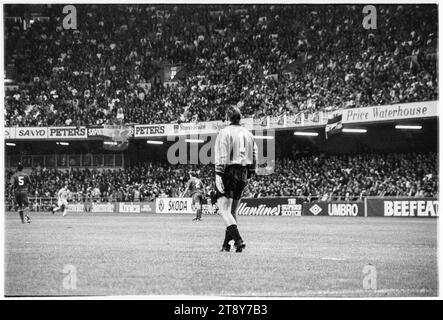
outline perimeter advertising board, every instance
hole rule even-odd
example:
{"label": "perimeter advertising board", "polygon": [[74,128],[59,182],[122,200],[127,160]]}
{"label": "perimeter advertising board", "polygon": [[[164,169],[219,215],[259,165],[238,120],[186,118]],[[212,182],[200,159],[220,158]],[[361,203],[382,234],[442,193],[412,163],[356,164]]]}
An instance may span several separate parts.
{"label": "perimeter advertising board", "polygon": [[302,212],[302,200],[295,198],[246,198],[241,200],[240,204],[237,210],[237,215],[248,215],[271,216],[301,216]]}
{"label": "perimeter advertising board", "polygon": [[303,216],[334,216],[349,217],[364,216],[364,202],[348,202],[344,201],[340,202],[335,202],[328,201],[324,202],[307,203],[303,204]]}
{"label": "perimeter advertising board", "polygon": [[369,198],[366,200],[367,204],[367,216],[399,217],[438,217],[438,200],[435,198]]}

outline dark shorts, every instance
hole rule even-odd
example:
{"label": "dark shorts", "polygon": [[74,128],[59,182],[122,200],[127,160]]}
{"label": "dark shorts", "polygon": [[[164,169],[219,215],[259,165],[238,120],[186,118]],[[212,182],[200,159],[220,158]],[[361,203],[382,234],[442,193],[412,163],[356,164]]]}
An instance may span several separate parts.
{"label": "dark shorts", "polygon": [[248,168],[243,166],[233,165],[235,166],[227,166],[224,173],[222,177],[224,188],[224,193],[222,193],[216,188],[217,194],[217,198],[224,196],[236,200],[240,199],[243,191],[247,184],[248,174]]}
{"label": "dark shorts", "polygon": [[192,204],[200,203],[201,205],[203,197],[203,196],[201,192],[194,192],[192,195]]}
{"label": "dark shorts", "polygon": [[20,191],[15,193],[15,199],[17,208],[21,209],[23,208],[27,208],[29,205],[28,195],[27,192]]}

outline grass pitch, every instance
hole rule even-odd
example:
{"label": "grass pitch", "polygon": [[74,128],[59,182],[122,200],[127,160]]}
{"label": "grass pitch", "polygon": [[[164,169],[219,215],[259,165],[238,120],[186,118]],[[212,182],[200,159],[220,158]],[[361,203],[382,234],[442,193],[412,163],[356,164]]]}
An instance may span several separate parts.
{"label": "grass pitch", "polygon": [[[224,236],[224,227],[220,216],[204,216],[202,221],[193,222],[190,215],[85,214],[71,213],[64,217],[59,214],[32,214],[33,223],[22,225],[17,213],[6,213],[5,222],[5,296],[89,295],[152,295],[318,297],[363,297],[434,296],[438,295],[437,254],[437,219],[407,218],[301,217],[239,216],[239,229],[247,245],[244,253],[219,252]],[[365,278],[375,266],[376,290],[364,286]]]}

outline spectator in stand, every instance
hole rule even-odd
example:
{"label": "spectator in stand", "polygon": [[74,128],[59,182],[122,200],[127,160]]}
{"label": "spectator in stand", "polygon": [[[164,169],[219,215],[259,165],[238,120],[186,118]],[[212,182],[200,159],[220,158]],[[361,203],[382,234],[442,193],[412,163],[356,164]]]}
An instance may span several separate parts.
{"label": "spectator in stand", "polygon": [[[398,196],[421,197],[438,197],[437,153],[418,154],[405,154],[316,155],[301,155],[291,159],[281,159],[275,161],[275,172],[271,175],[256,175],[249,183],[245,195],[255,197],[284,196],[303,196],[309,201],[322,200],[360,200],[365,196]],[[73,169],[66,171],[52,169],[32,170],[31,177],[34,184],[29,192],[39,197],[54,197],[61,184],[67,179],[70,183],[72,191],[86,190],[86,198],[90,193],[94,201],[106,201],[110,198],[120,201],[151,201],[160,196],[175,197],[184,190],[186,182],[183,178],[191,170],[200,169],[203,182],[206,186],[212,186],[213,182],[210,177],[214,175],[210,166],[187,166],[183,165],[171,166],[167,163],[152,162],[130,167],[123,170],[105,170]],[[98,187],[90,188],[97,181],[101,181],[112,188],[108,196],[102,196]],[[6,170],[6,182],[14,171]],[[6,186],[7,198],[11,198],[10,188]]]}
{"label": "spectator in stand", "polygon": [[[5,62],[15,65],[17,90],[7,90],[5,100],[6,126],[70,126],[133,123],[160,123],[220,120],[227,105],[242,101],[241,111],[246,116],[314,114],[319,111],[409,102],[436,100],[438,96],[437,69],[437,5],[377,5],[377,13],[384,18],[377,20],[377,30],[367,30],[361,27],[362,5],[340,5],[326,6],[265,4],[260,5],[78,5],[78,18],[82,23],[78,30],[68,32],[62,29],[59,4],[48,10],[49,21],[35,21],[26,31],[19,22],[5,21]],[[172,80],[173,85],[165,86],[163,68],[170,65],[183,66],[185,71]]]}

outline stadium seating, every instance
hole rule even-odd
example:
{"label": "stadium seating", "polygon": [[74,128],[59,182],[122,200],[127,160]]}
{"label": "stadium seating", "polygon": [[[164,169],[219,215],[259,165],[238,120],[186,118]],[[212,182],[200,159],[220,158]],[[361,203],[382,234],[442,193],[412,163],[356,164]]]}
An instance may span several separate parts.
{"label": "stadium seating", "polygon": [[[300,156],[294,159],[284,159],[276,161],[274,174],[265,176],[259,175],[254,176],[248,185],[245,196],[255,197],[276,196],[304,196],[308,201],[319,200],[358,200],[365,196],[404,196],[417,197],[430,196],[434,197],[438,195],[437,153],[412,154],[380,154],[327,156],[323,155]],[[152,200],[159,196],[178,196],[184,189],[187,179],[187,171],[201,169],[200,176],[209,190],[213,189],[214,172],[212,166],[171,166],[166,163],[147,163],[122,170],[72,169],[67,171],[43,168],[33,169],[31,176],[35,186],[30,190],[30,196],[53,197],[66,179],[70,182],[70,189],[73,193],[73,200],[95,199],[97,201],[106,201],[110,200],[127,201],[133,200],[133,192],[136,188],[141,191],[142,200]],[[6,173],[6,182],[14,172],[9,169]],[[11,190],[6,185],[7,198],[12,198]]]}
{"label": "stadium seating", "polygon": [[[438,93],[436,65],[437,25],[426,22],[437,20],[437,6],[378,5],[377,30],[367,30],[362,27],[362,6],[352,5],[340,6],[222,5],[148,5],[78,6],[78,30],[64,30],[61,25],[61,7],[56,5],[46,13],[51,17],[48,21],[36,21],[26,30],[17,22],[7,20],[5,26],[5,60],[15,65],[17,88],[7,91],[5,99],[6,113],[6,126],[43,126],[111,124],[117,121],[117,110],[122,107],[125,123],[165,123],[181,121],[221,119],[221,111],[227,105],[239,102],[244,115],[259,117],[266,115],[290,114],[405,102],[436,100]],[[167,65],[181,65],[187,70],[170,86],[164,86],[157,72]],[[152,88],[146,91],[138,85],[149,82]]]}

